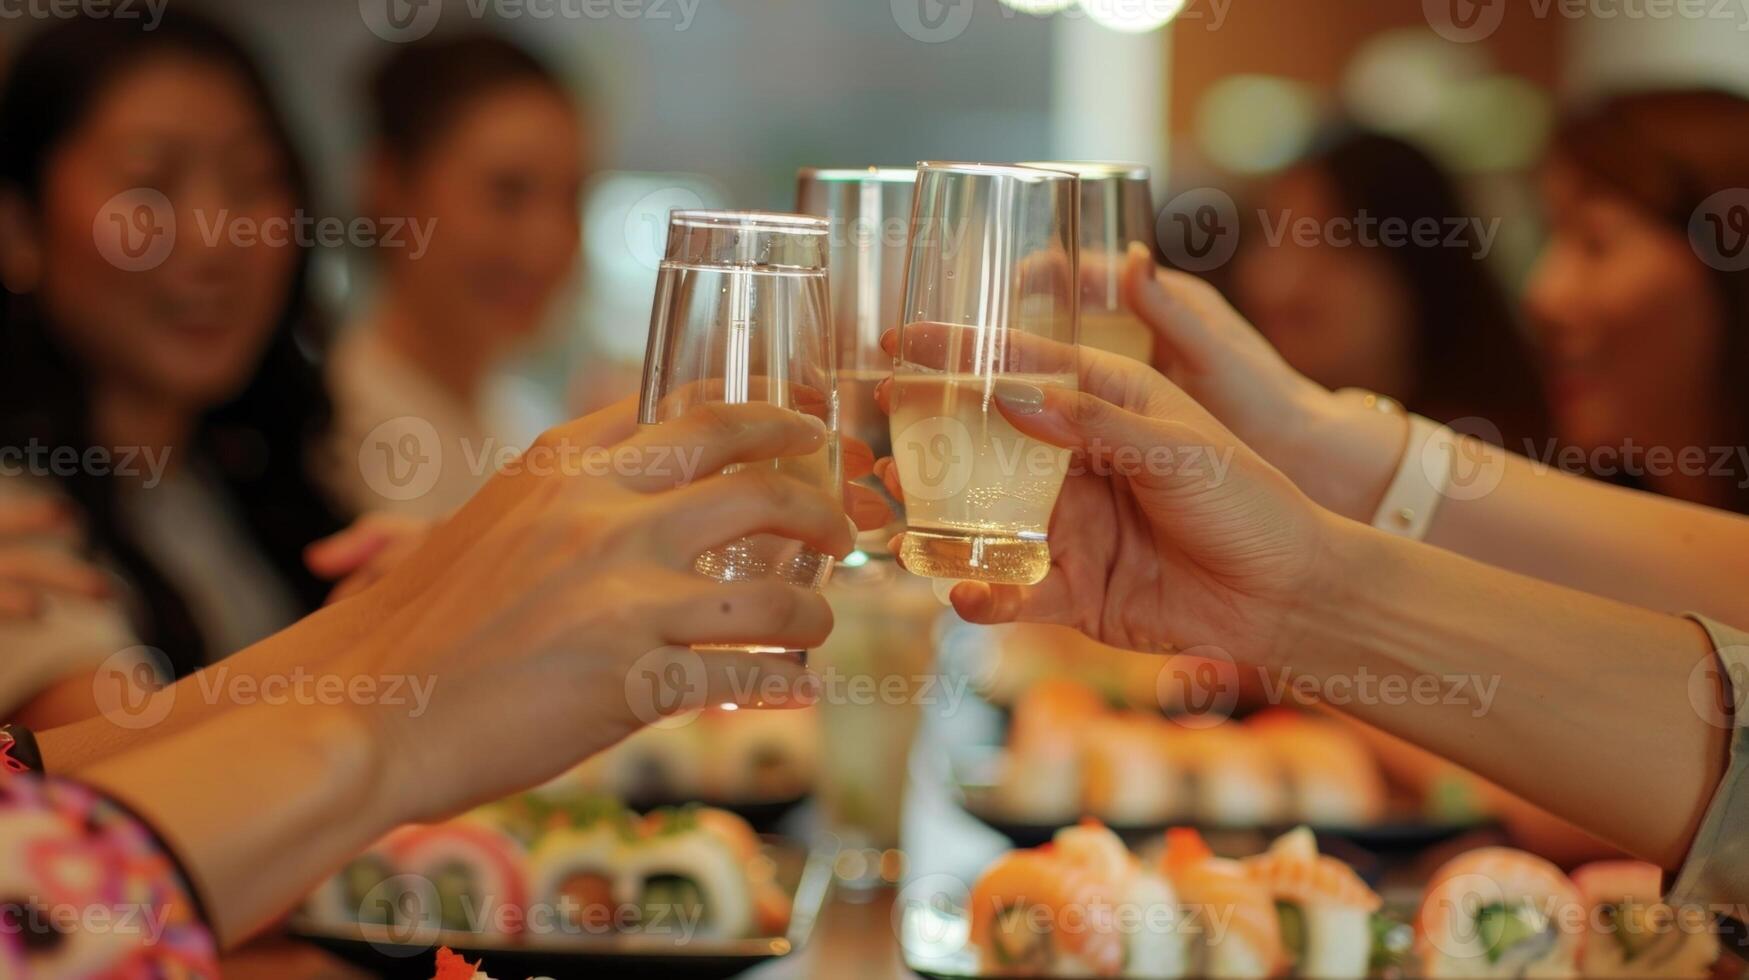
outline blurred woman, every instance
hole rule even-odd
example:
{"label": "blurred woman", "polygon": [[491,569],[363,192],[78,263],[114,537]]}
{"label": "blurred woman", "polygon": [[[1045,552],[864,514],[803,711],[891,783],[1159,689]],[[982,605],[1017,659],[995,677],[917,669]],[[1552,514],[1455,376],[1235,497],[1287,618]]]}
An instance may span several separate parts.
{"label": "blurred woman", "polygon": [[1542,180],[1552,231],[1528,289],[1527,302],[1538,337],[1559,440],[1586,451],[1583,468],[1603,477],[1708,506],[1749,513],[1749,389],[1749,271],[1727,271],[1749,242],[1742,241],[1749,194],[1733,202],[1713,194],[1749,186],[1749,100],[1721,92],[1695,90],[1635,94],[1610,99],[1563,123]]}
{"label": "blurred woman", "polygon": [[[0,445],[10,452],[0,494],[59,497],[76,508],[90,549],[126,583],[114,598],[60,601],[8,639],[61,658],[65,677],[136,644],[150,645],[177,676],[271,634],[319,604],[328,586],[304,566],[304,549],[343,526],[317,489],[310,459],[327,432],[330,405],[310,353],[321,345],[321,326],[304,289],[310,248],[269,234],[308,213],[304,172],[255,62],[223,28],[178,8],[148,32],[127,21],[78,17],[49,26],[18,50],[0,96],[0,274],[6,288],[0,319]],[[92,711],[90,685],[73,678],[37,701],[37,723]]]}
{"label": "blurred woman", "polygon": [[[1470,222],[1456,242],[1447,238],[1452,221],[1471,217],[1451,179],[1426,154],[1401,140],[1365,131],[1343,129],[1329,133],[1308,156],[1264,187],[1259,208],[1268,227],[1249,227],[1235,265],[1232,285],[1236,304],[1294,367],[1329,388],[1359,387],[1393,398],[1413,410],[1445,422],[1480,417],[1499,429],[1497,437],[1479,424],[1459,427],[1517,446],[1546,432],[1545,410],[1529,347],[1515,323],[1510,300],[1487,263],[1489,239]],[[1439,241],[1429,247],[1381,242],[1383,228],[1438,228]],[[1294,233],[1309,218],[1322,231],[1313,237]]]}
{"label": "blurred woman", "polygon": [[[340,491],[354,506],[436,517],[449,513],[485,481],[501,451],[521,448],[557,416],[557,405],[499,372],[507,356],[533,339],[574,269],[580,244],[580,193],[586,174],[583,130],[567,84],[522,49],[495,37],[472,36],[422,41],[398,47],[377,73],[369,91],[376,132],[365,192],[366,209],[387,228],[402,224],[407,233],[375,249],[381,286],[371,312],[346,332],[336,348],[329,371],[339,419],[336,459]],[[417,458],[430,459],[430,474],[413,483],[410,468]]]}

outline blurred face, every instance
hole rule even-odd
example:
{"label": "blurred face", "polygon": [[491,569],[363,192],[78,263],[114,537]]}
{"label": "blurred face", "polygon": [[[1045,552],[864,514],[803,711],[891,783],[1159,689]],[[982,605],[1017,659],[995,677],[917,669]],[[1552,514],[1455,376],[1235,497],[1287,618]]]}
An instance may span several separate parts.
{"label": "blurred face", "polygon": [[[1262,200],[1264,225],[1249,231],[1234,272],[1238,305],[1291,365],[1315,381],[1332,388],[1356,386],[1401,398],[1412,388],[1414,345],[1409,296],[1380,249],[1351,243],[1333,245],[1323,230],[1332,218],[1354,221],[1356,215],[1343,213],[1335,191],[1321,172],[1303,168],[1288,172],[1269,187]],[[1296,233],[1296,226],[1314,226],[1316,234]]]}
{"label": "blurred face", "polygon": [[472,100],[438,140],[428,147],[411,171],[390,178],[386,203],[392,212],[429,225],[431,241],[422,256],[412,248],[392,249],[385,255],[399,295],[420,314],[421,322],[440,331],[482,331],[490,343],[512,342],[536,331],[556,293],[572,273],[580,241],[580,196],[585,174],[581,130],[572,105],[546,87],[532,84],[497,89]]}
{"label": "blurred face", "polygon": [[1557,431],[1564,440],[1586,448],[1621,445],[1629,437],[1645,446],[1704,434],[1716,403],[1716,360],[1724,334],[1724,313],[1703,266],[1685,238],[1624,199],[1599,191],[1568,166],[1556,163],[1544,174],[1544,189],[1551,225],[1550,237],[1527,290],[1527,303],[1539,339]]}
{"label": "blurred face", "polygon": [[284,309],[297,257],[295,248],[239,244],[229,228],[291,217],[294,206],[284,159],[241,81],[221,67],[168,55],[120,76],[51,158],[31,235],[40,258],[39,298],[59,338],[92,371],[98,385],[127,388],[133,395],[195,412],[223,402],[246,384]]}

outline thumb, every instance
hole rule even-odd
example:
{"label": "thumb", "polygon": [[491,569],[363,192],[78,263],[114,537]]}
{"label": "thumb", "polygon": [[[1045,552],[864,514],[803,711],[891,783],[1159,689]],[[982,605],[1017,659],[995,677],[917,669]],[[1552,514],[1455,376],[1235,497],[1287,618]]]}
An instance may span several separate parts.
{"label": "thumb", "polygon": [[347,576],[362,567],[390,544],[394,537],[389,531],[368,521],[361,521],[333,535],[310,544],[305,550],[304,561],[311,572],[320,578],[331,580]]}
{"label": "thumb", "polygon": [[1055,446],[1081,451],[1088,457],[1088,471],[1100,475],[1121,475],[1151,486],[1167,486],[1177,468],[1173,463],[1185,453],[1207,451],[1225,440],[1205,434],[1190,423],[1175,419],[1155,419],[1126,410],[1091,394],[1067,388],[1039,386],[1015,379],[998,380],[993,392],[997,406],[1005,418],[1024,435]]}

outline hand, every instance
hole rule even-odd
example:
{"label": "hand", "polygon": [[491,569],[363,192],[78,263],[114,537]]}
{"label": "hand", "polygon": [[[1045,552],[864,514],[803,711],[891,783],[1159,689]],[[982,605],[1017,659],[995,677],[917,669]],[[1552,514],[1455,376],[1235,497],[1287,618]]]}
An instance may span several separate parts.
{"label": "hand", "polygon": [[[431,685],[424,711],[380,705],[367,712],[385,744],[383,789],[399,819],[430,819],[535,784],[622,738],[651,720],[627,690],[630,670],[680,666],[700,682],[690,702],[757,704],[772,689],[788,692],[807,676],[803,667],[785,656],[687,649],[696,644],[756,643],[798,650],[818,645],[831,629],[831,611],[818,593],[773,581],[721,583],[702,578],[692,567],[699,553],[756,532],[784,535],[840,557],[852,549],[852,530],[836,497],[764,469],[721,475],[726,465],[813,453],[827,436],[816,419],[764,405],[704,406],[661,426],[637,427],[629,401],[549,432],[536,445],[542,449],[591,448],[640,465],[558,473],[530,468],[496,477],[375,588],[349,602],[390,603],[379,625],[335,667],[346,676],[405,677]],[[553,458],[583,460],[578,454],[559,452]]]}
{"label": "hand", "polygon": [[[1155,653],[1215,643],[1240,658],[1262,663],[1278,655],[1284,619],[1311,583],[1327,517],[1291,483],[1170,382],[1143,364],[1120,356],[1031,338],[1009,338],[1008,351],[1026,361],[1029,373],[1076,373],[1080,392],[999,381],[995,403],[1009,421],[1026,435],[1075,451],[1049,529],[1053,568],[1039,584],[1025,587],[965,582],[954,587],[950,600],[963,618],[975,623],[1030,621],[1069,625],[1106,644]],[[911,324],[904,336],[921,340],[902,359],[927,365],[928,350],[972,349],[942,342],[936,332],[961,328]],[[895,497],[903,493],[890,458],[878,470]],[[883,338],[888,351],[900,357],[896,331]]]}
{"label": "hand", "polygon": [[362,591],[382,578],[417,549],[431,529],[433,522],[423,518],[387,512],[366,513],[344,530],[309,545],[305,552],[305,564],[316,577],[337,583],[325,601],[330,604]]}
{"label": "hand", "polygon": [[34,619],[41,614],[46,598],[56,594],[102,600],[111,593],[106,573],[69,555],[66,543],[77,534],[77,524],[70,510],[56,498],[33,496],[0,498],[0,623]]}
{"label": "hand", "polygon": [[1403,421],[1346,401],[1294,370],[1210,284],[1187,274],[1156,267],[1143,246],[1134,245],[1127,256],[1122,283],[1122,299],[1154,333],[1154,366],[1321,504],[1354,519],[1370,522],[1400,457],[1408,429]]}

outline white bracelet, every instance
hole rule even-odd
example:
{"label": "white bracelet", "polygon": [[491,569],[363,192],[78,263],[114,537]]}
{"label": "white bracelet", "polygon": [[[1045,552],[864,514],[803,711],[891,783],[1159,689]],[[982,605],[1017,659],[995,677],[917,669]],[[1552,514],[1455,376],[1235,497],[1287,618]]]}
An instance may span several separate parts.
{"label": "white bracelet", "polygon": [[1450,486],[1457,436],[1448,428],[1418,415],[1407,415],[1409,423],[1409,437],[1397,470],[1373,519],[1373,526],[1386,532],[1417,540],[1425,538],[1436,512]]}

